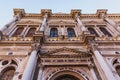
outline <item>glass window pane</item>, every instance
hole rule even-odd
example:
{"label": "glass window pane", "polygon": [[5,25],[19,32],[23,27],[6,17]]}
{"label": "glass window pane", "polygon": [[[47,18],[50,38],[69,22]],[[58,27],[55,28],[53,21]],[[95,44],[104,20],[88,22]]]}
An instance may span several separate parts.
{"label": "glass window pane", "polygon": [[112,37],[112,36],[105,28],[101,27],[99,28],[104,34],[105,35],[106,35],[110,37]]}
{"label": "glass window pane", "polygon": [[72,28],[68,28],[67,30],[68,34],[68,37],[75,37],[75,33],[73,29]]}
{"label": "glass window pane", "polygon": [[95,34],[98,38],[99,36],[96,31],[92,28],[88,28],[88,30],[89,30],[91,34]]}
{"label": "glass window pane", "polygon": [[18,28],[12,36],[16,37],[21,34],[24,28],[22,27],[20,28]]}
{"label": "glass window pane", "polygon": [[50,37],[58,37],[58,32],[57,28],[52,28],[50,31]]}
{"label": "glass window pane", "polygon": [[34,35],[36,30],[36,28],[30,28],[30,29],[27,34],[26,37],[29,37]]}

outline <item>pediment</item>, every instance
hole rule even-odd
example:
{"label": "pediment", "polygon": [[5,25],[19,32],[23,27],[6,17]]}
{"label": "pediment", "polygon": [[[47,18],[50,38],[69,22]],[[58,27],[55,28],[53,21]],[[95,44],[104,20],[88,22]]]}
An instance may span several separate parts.
{"label": "pediment", "polygon": [[86,54],[90,54],[86,51],[81,51],[74,49],[72,49],[64,47],[65,48],[56,49],[52,51],[49,51],[43,54],[47,55],[77,55]]}

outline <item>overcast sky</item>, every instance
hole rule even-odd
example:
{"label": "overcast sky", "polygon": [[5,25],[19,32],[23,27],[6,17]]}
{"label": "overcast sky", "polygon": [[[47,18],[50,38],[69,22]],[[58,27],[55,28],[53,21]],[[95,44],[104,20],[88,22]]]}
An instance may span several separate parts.
{"label": "overcast sky", "polygon": [[57,12],[70,13],[70,10],[73,9],[81,9],[82,11],[82,13],[96,13],[97,9],[108,9],[108,13],[120,13],[120,0],[0,0],[0,28],[4,26],[7,23],[13,18],[13,9],[16,8],[21,8],[25,9],[25,12],[30,13],[40,13],[40,10],[43,9],[52,9],[52,12],[57,13]]}

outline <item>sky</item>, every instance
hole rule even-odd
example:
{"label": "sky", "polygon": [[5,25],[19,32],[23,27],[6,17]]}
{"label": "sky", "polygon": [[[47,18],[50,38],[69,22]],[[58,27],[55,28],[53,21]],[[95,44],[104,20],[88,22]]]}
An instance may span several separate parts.
{"label": "sky", "polygon": [[81,9],[82,11],[82,13],[96,13],[97,9],[108,9],[108,13],[120,13],[120,0],[0,0],[0,29],[6,24],[12,20],[14,14],[13,13],[13,9],[16,8],[21,8],[25,9],[25,12],[28,13],[40,13],[41,9],[52,9],[53,14],[54,13],[61,12],[66,13],[70,13],[71,9]]}

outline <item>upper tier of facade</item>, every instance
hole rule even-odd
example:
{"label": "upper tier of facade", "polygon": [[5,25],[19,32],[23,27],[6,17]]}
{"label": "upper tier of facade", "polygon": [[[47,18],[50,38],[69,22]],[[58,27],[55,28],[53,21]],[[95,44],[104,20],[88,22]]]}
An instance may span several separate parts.
{"label": "upper tier of facade", "polygon": [[106,9],[100,9],[94,14],[85,14],[80,11],[82,10],[76,9],[72,9],[70,13],[52,13],[52,10],[48,9],[42,9],[40,13],[27,13],[23,10],[25,9],[14,9],[14,17],[10,22],[5,25],[1,31],[1,39],[9,41],[13,40],[24,41],[39,41],[40,36],[44,36],[44,40],[49,43],[53,42],[65,42],[72,41],[70,42],[76,41],[81,42],[85,42],[85,36],[89,36],[96,40],[97,41],[119,41],[120,39],[119,34],[120,36],[120,14],[109,14]]}

